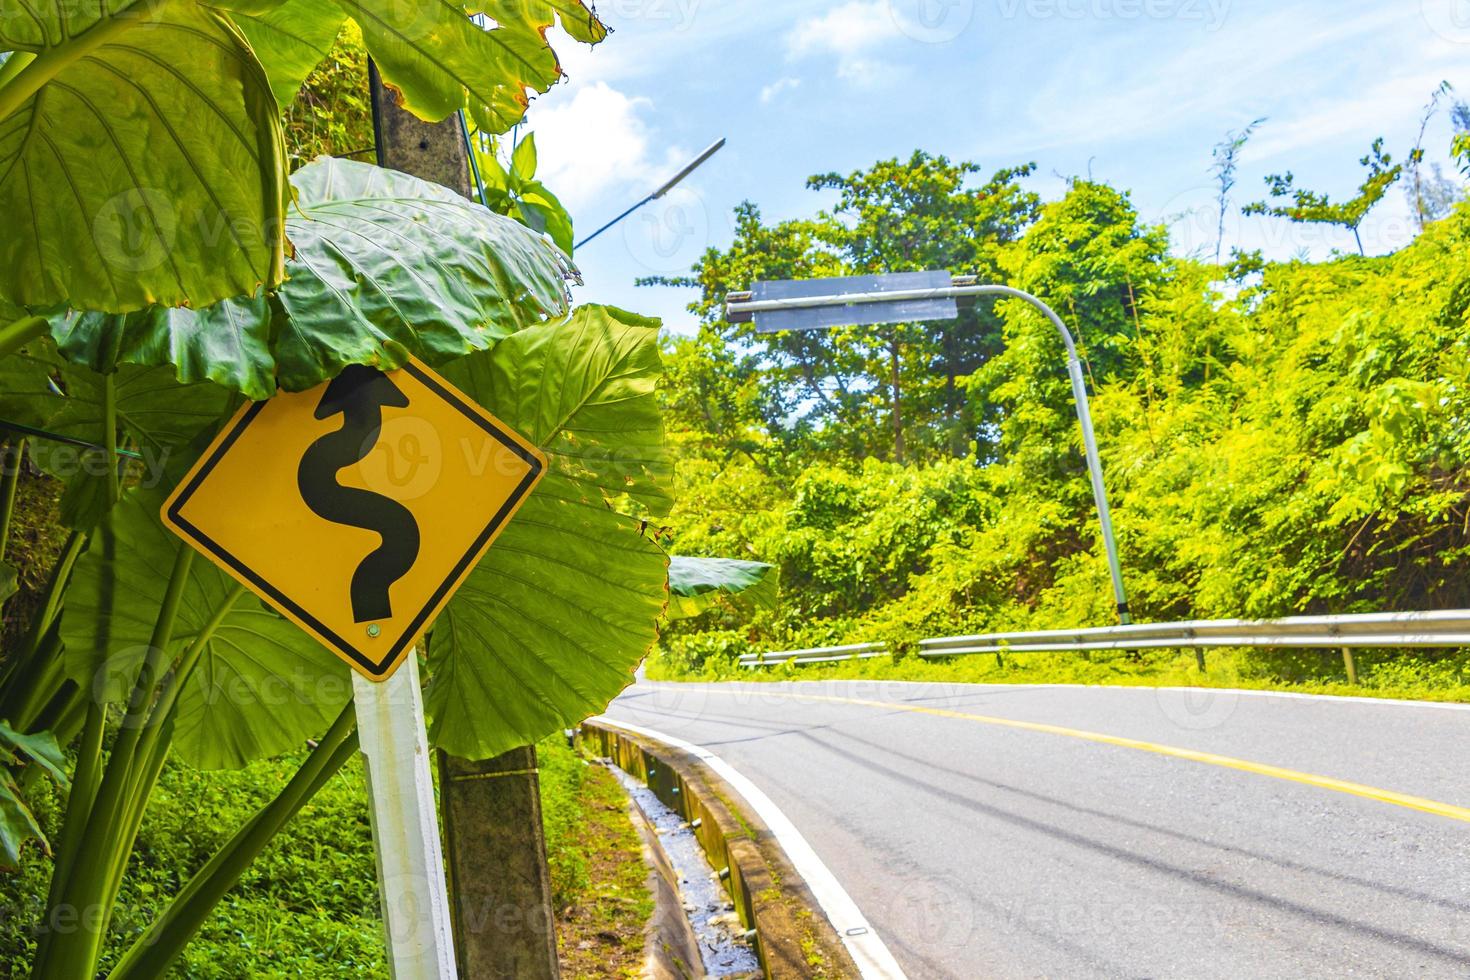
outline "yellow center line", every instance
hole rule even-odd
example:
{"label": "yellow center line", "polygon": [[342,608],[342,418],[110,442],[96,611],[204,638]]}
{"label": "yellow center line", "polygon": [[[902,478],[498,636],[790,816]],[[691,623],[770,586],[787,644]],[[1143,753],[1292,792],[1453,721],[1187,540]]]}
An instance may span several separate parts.
{"label": "yellow center line", "polygon": [[1299,783],[1470,823],[1470,809],[1433,800],[1347,781],[1217,754],[1048,724],[975,714],[946,709],[874,700],[770,691],[762,694],[799,700],[856,705],[960,720],[1061,736],[1137,750]]}

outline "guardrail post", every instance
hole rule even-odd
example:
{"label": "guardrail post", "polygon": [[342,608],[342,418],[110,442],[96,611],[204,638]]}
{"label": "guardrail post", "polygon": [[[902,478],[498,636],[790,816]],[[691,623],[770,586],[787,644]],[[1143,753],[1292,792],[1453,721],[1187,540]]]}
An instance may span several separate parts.
{"label": "guardrail post", "polygon": [[1353,686],[1358,686],[1358,677],[1354,654],[1350,647],[1344,646],[1342,649],[1343,662],[1347,676],[1348,683]]}
{"label": "guardrail post", "polygon": [[1195,654],[1198,670],[1202,673],[1207,672],[1206,654],[1203,647],[1195,647]]}

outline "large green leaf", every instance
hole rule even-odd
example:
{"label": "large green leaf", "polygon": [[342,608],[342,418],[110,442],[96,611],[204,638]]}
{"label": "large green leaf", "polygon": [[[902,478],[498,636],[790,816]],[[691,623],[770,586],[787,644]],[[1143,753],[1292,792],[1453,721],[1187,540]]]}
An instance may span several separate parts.
{"label": "large green leaf", "polygon": [[55,738],[48,732],[28,735],[17,732],[0,719],[0,869],[13,870],[19,867],[20,849],[27,839],[36,838],[49,854],[49,844],[32,811],[21,795],[20,786],[8,767],[22,763],[26,757],[43,768],[60,787],[67,788],[68,782],[63,770],[64,758]]}
{"label": "large green leaf", "polygon": [[[140,454],[139,477],[149,485],[158,483],[169,460],[226,411],[231,395],[223,388],[209,383],[183,384],[176,380],[174,368],[122,364],[106,374],[61,359],[48,341],[42,339],[0,362],[0,418],[15,420],[98,448],[106,444],[106,385],[111,377],[120,439]],[[65,482],[60,516],[68,526],[85,530],[97,525],[110,503],[107,458],[100,448],[89,449],[45,438],[33,441],[29,457],[47,473]],[[52,374],[60,381],[60,392],[51,383]],[[58,330],[66,337],[65,323]]]}
{"label": "large green leaf", "polygon": [[[181,759],[203,768],[239,767],[253,760],[299,748],[304,740],[325,730],[351,694],[350,678],[345,665],[302,631],[248,594],[239,599],[210,639],[197,666],[180,692],[174,741]],[[95,694],[116,702],[124,700],[147,648],[177,549],[186,546],[163,526],[158,516],[167,488],[128,492],[94,535],[87,552],[77,562],[62,618],[67,672]],[[170,655],[177,656],[191,645],[234,588],[235,582],[202,558],[195,561],[180,606]]]}
{"label": "large green leaf", "polygon": [[0,210],[9,225],[0,240],[0,295],[19,305],[39,308],[60,305],[123,313],[152,304],[201,306],[279,282],[284,272],[284,147],[279,112],[264,71],[236,27],[223,15],[187,1],[126,0],[80,5],[64,0],[7,1],[0,10],[0,49],[37,56],[0,90]]}
{"label": "large green leaf", "polygon": [[32,426],[39,426],[56,408],[56,396],[47,382],[54,365],[26,349],[0,359],[0,419]]}
{"label": "large green leaf", "polygon": [[546,43],[545,30],[554,23],[557,12],[578,40],[600,40],[606,31],[581,0],[512,0],[478,5],[496,25],[485,30],[466,15],[466,6],[444,0],[337,0],[342,8],[362,29],[368,51],[404,107],[424,119],[438,121],[466,107],[479,127],[497,134],[519,123],[529,102],[527,91],[544,92],[562,76],[556,56]]}
{"label": "large green leaf", "polygon": [[276,101],[283,107],[290,105],[307,77],[326,58],[345,19],[344,12],[329,0],[287,0],[271,9],[255,13],[232,9],[231,16],[266,69]]}
{"label": "large green leaf", "polygon": [[642,503],[653,520],[668,513],[671,471],[653,387],[661,374],[656,322],[598,306],[579,309],[566,323],[534,326],[445,369],[448,378],[544,450],[550,464],[545,476],[437,621],[429,646],[430,682],[427,697],[435,743],[462,757],[483,758],[536,739],[598,711],[632,680],[632,672],[655,639],[655,626],[665,607],[667,560],[644,521],[621,515],[609,505],[627,497]]}
{"label": "large green leaf", "polygon": [[176,378],[185,383],[212,381],[258,400],[269,398],[275,392],[274,359],[269,347],[275,307],[264,294],[226,300],[197,311],[185,308],[152,307],[131,314],[73,313],[51,319],[51,334],[63,356],[73,363],[102,373],[124,363],[148,366],[173,365]]}
{"label": "large green leaf", "polygon": [[776,604],[778,575],[774,566],[765,563],[733,559],[671,556],[669,574],[670,605],[668,614],[670,619],[692,618],[711,608],[721,598],[736,599],[744,604],[769,608]]}
{"label": "large green leaf", "polygon": [[101,371],[115,363],[174,364],[182,381],[212,380],[256,399],[269,398],[278,386],[300,391],[335,376],[346,364],[361,363],[387,368],[400,366],[409,352],[434,365],[486,347],[515,330],[567,310],[566,276],[575,275],[565,257],[530,230],[432,183],[370,165],[323,158],[299,170],[292,179],[301,196],[286,225],[297,251],[288,265],[290,277],[276,295],[231,299],[202,310],[153,308],[124,318],[92,313],[52,318],[52,333],[67,358]]}
{"label": "large green leaf", "polygon": [[[113,375],[117,419],[125,437],[148,457],[162,459],[180,450],[211,424],[218,422],[230,403],[230,394],[214,384],[180,384],[170,368],[154,368],[124,364]],[[57,407],[44,423],[49,431],[101,445],[106,441],[104,408],[106,376],[87,369],[64,363],[59,372],[67,396],[56,399]]]}
{"label": "large green leaf", "polygon": [[394,171],[346,160],[322,159],[293,175],[303,214],[289,223],[298,254],[278,295],[291,323],[276,345],[278,383],[291,391],[309,388],[355,362],[389,369],[401,366],[408,351],[433,364],[486,348],[518,329],[565,311],[568,300],[564,279],[573,272],[558,250],[514,220],[495,214],[441,186]]}

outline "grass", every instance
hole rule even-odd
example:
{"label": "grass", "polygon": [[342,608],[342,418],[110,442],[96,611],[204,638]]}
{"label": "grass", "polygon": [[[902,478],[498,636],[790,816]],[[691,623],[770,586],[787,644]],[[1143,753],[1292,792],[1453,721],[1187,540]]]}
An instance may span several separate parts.
{"label": "grass", "polygon": [[563,977],[638,977],[644,966],[644,927],[653,912],[653,900],[646,885],[647,869],[641,857],[641,841],[629,817],[627,797],[614,776],[601,766],[593,765],[562,742],[547,741],[538,749],[548,853],[557,919],[558,953]]}
{"label": "grass", "polygon": [[[334,978],[386,976],[371,839],[361,765],[354,759],[271,844],[211,916],[172,974],[194,978],[253,978],[299,976]],[[104,965],[106,969],[199,865],[252,813],[278,791],[299,765],[299,757],[265,761],[236,772],[203,772],[172,763],[166,767],[145,817],[116,909]],[[0,900],[11,913],[0,927],[0,976],[26,976],[34,946],[34,925],[41,913],[52,863],[32,845],[18,874],[0,877]],[[60,819],[58,793],[41,792],[36,800],[42,822],[54,831]]]}
{"label": "grass", "polygon": [[[277,837],[215,911],[171,975],[206,980],[301,977],[317,980],[362,980],[387,977],[371,834],[362,765],[354,758]],[[563,975],[582,977],[625,977],[630,963],[642,964],[642,929],[651,912],[638,837],[626,813],[625,796],[609,772],[587,764],[558,737],[540,744],[542,795],[550,865],[564,955]],[[105,969],[219,845],[294,774],[299,757],[264,761],[237,772],[200,772],[172,762],[166,767],[144,821],[115,914]],[[0,876],[0,977],[28,975],[52,864],[35,844],[27,846],[19,872]],[[40,820],[55,837],[63,800],[47,783],[32,797]]]}
{"label": "grass", "polygon": [[1005,654],[1001,659],[987,653],[933,661],[909,657],[747,669],[729,660],[709,660],[698,670],[679,669],[655,656],[649,661],[648,676],[656,680],[695,681],[739,680],[758,681],[865,679],[964,683],[1059,684],[1216,687],[1470,703],[1470,654],[1421,651],[1355,651],[1359,684],[1348,683],[1340,651],[1235,649],[1206,650],[1207,670],[1200,672],[1193,650],[1159,650],[1130,654],[1122,652]]}

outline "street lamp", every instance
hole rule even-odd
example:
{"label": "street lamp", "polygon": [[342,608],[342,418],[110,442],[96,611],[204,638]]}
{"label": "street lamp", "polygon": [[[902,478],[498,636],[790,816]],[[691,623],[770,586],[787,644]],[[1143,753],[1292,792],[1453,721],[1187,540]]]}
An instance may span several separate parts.
{"label": "street lamp", "polygon": [[574,245],[574,248],[580,248],[643,206],[664,196],[723,147],[726,143],[726,138],[721,138],[704,150],[691,162],[672,177],[656,190]]}
{"label": "street lamp", "polygon": [[757,332],[823,329],[839,326],[949,319],[958,317],[957,299],[990,296],[1020,299],[1041,312],[1057,330],[1066,349],[1068,371],[1084,442],[1085,452],[1120,623],[1131,623],[1082,367],[1071,331],[1048,305],[1029,293],[1007,286],[977,283],[975,277],[954,277],[943,271],[757,283],[747,292],[728,294],[725,312],[730,323],[755,321]]}

